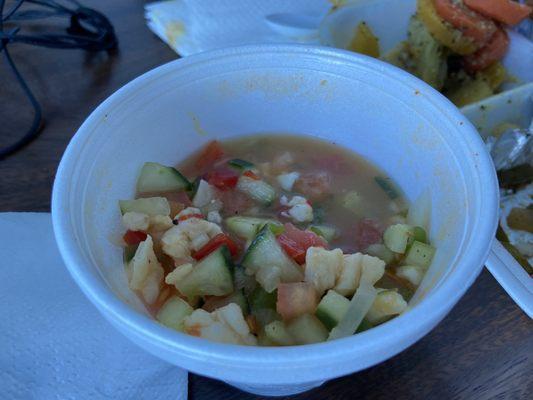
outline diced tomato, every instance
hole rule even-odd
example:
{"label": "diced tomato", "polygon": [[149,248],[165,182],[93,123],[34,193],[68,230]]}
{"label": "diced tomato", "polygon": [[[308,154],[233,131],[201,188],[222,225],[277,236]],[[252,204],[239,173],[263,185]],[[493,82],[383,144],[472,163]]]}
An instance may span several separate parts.
{"label": "diced tomato", "polygon": [[463,3],[453,0],[434,0],[434,4],[438,15],[444,20],[460,31],[466,36],[472,39],[481,47],[488,42],[497,29],[497,25],[490,19],[465,6]]}
{"label": "diced tomato", "polygon": [[324,239],[312,232],[300,230],[290,223],[284,224],[285,230],[277,239],[279,243],[286,253],[298,263],[301,264],[305,263],[305,258],[308,247],[326,247],[327,245]]}
{"label": "diced tomato", "polygon": [[213,165],[220,159],[224,156],[224,152],[222,147],[219,142],[215,140],[210,142],[202,151],[199,155],[195,163],[195,166],[198,172],[203,172],[209,167]]}
{"label": "diced tomato", "polygon": [[136,245],[146,240],[147,236],[146,232],[140,231],[133,231],[129,230],[124,234],[123,238],[127,245]]}
{"label": "diced tomato", "polygon": [[518,3],[517,1],[505,0],[464,0],[464,3],[471,9],[487,17],[509,25],[516,25],[533,13],[533,8],[527,5]]}
{"label": "diced tomato", "polygon": [[229,190],[234,188],[237,184],[239,176],[235,171],[229,168],[225,167],[220,167],[216,169],[207,173],[205,178],[208,183],[216,187],[221,190]]}
{"label": "diced tomato", "polygon": [[324,171],[320,171],[322,172],[308,173],[304,174],[295,182],[294,186],[294,190],[313,200],[319,200],[327,196],[330,192],[330,177],[328,173]]}
{"label": "diced tomato", "polygon": [[308,313],[314,314],[317,306],[317,297],[315,289],[312,283],[306,282],[299,282],[295,283],[279,283],[277,290],[277,297],[276,310],[281,315],[284,320],[289,320],[303,314]]}
{"label": "diced tomato", "polygon": [[223,212],[227,215],[236,215],[241,214],[253,205],[253,201],[245,194],[235,190],[231,190],[227,191],[220,191],[220,199],[223,204]]}
{"label": "diced tomato", "polygon": [[493,36],[487,44],[473,54],[464,57],[463,60],[465,69],[470,72],[474,72],[482,70],[490,66],[504,57],[509,47],[509,39],[507,34],[501,27]]}
{"label": "diced tomato", "polygon": [[249,170],[248,170],[243,173],[243,176],[245,176],[255,180],[260,180],[260,177],[256,175],[256,174]]}
{"label": "diced tomato", "polygon": [[230,238],[224,233],[220,233],[214,237],[205,245],[192,255],[196,260],[200,260],[214,251],[223,245],[227,246],[228,249],[234,258],[239,252],[239,246]]}
{"label": "diced tomato", "polygon": [[189,214],[183,215],[178,218],[178,221],[181,222],[186,221],[186,220],[194,218],[202,219],[205,217],[201,214],[193,213],[194,214]]}
{"label": "diced tomato", "polygon": [[364,218],[355,225],[355,239],[354,237],[355,244],[358,250],[363,251],[369,246],[376,243],[381,243],[383,233],[383,229],[377,221],[368,218]]}

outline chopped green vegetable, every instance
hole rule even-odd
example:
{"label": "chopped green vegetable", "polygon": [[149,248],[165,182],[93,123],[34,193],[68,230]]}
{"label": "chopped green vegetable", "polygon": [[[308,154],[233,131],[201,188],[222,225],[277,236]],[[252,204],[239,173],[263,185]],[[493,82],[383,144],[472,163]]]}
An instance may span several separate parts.
{"label": "chopped green vegetable", "polygon": [[417,16],[413,16],[410,21],[408,31],[408,40],[412,63],[409,71],[438,90],[442,89],[447,73],[447,65],[445,51],[444,47],[431,35],[426,26]]}
{"label": "chopped green vegetable", "polygon": [[125,263],[129,263],[134,256],[138,246],[138,244],[136,245],[129,245],[124,248],[123,260]]}
{"label": "chopped green vegetable", "polygon": [[249,170],[256,168],[254,164],[244,160],[240,159],[233,159],[227,162],[230,166],[242,171]]}
{"label": "chopped green vegetable", "polygon": [[277,292],[276,290],[271,293],[266,292],[263,288],[258,286],[250,295],[249,299],[250,301],[250,306],[253,310],[264,309],[266,308],[276,310]]}
{"label": "chopped green vegetable", "polygon": [[146,162],[143,166],[137,182],[137,191],[141,193],[189,190],[191,186],[190,182],[178,171],[175,168],[166,166],[152,162]]}
{"label": "chopped green vegetable", "polygon": [[313,225],[308,229],[311,231],[322,237],[328,242],[330,242],[336,238],[337,234],[336,228],[324,225]]}
{"label": "chopped green vegetable", "polygon": [[316,309],[316,315],[329,331],[334,328],[344,316],[348,309],[351,302],[346,298],[333,290],[329,290],[325,296],[321,300]]}
{"label": "chopped green vegetable", "polygon": [[150,216],[161,215],[168,216],[170,213],[170,207],[167,199],[163,197],[153,197],[149,198],[141,198],[134,200],[120,200],[119,204],[122,215],[128,212],[136,212],[146,214]]}
{"label": "chopped green vegetable", "polygon": [[401,254],[405,253],[407,247],[413,235],[413,229],[410,225],[402,224],[396,224],[388,227],[383,234],[383,238],[385,246],[390,250],[396,253],[400,253]]}
{"label": "chopped green vegetable", "polygon": [[279,321],[274,321],[268,324],[264,328],[265,334],[270,340],[276,344],[280,345],[287,346],[295,344],[294,339],[288,331],[284,323],[278,320]]}
{"label": "chopped green vegetable", "polygon": [[294,339],[297,344],[311,344],[325,341],[328,336],[328,331],[315,315],[307,314],[303,314],[290,322],[287,327],[287,330]]}
{"label": "chopped green vegetable", "polygon": [[376,257],[380,258],[382,260],[388,265],[395,261],[395,254],[384,245],[385,244],[377,243],[369,246],[365,251],[366,254]]}
{"label": "chopped green vegetable", "polygon": [[245,176],[241,176],[238,181],[237,185],[237,189],[243,193],[247,194],[250,198],[266,206],[270,205],[273,201],[276,196],[276,192],[274,188],[263,180],[258,180]]}
{"label": "chopped green vegetable", "polygon": [[228,229],[238,236],[250,240],[254,238],[260,229],[261,230],[268,223],[271,229],[276,236],[283,226],[280,222],[270,218],[260,218],[239,216],[236,216],[225,219]]}
{"label": "chopped green vegetable", "polygon": [[382,176],[376,176],[374,179],[375,181],[380,187],[388,196],[391,200],[394,200],[399,197],[398,191],[395,189],[390,179],[391,178],[380,177]]}
{"label": "chopped green vegetable", "polygon": [[183,331],[183,322],[185,318],[192,313],[194,309],[187,302],[180,298],[176,296],[172,296],[166,301],[158,312],[156,318],[159,322],[166,326],[179,331]]}
{"label": "chopped green vegetable", "polygon": [[409,250],[404,261],[404,265],[417,265],[424,268],[428,268],[430,265],[436,250],[433,246],[420,242],[414,241]]}

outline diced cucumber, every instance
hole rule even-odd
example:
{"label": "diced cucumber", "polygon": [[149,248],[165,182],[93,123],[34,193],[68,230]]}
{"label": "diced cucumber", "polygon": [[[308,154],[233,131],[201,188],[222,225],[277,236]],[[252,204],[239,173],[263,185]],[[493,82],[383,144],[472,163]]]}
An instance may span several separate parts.
{"label": "diced cucumber", "polygon": [[391,263],[396,259],[394,253],[383,244],[379,243],[369,245],[365,251],[365,253],[372,256],[377,257],[384,261],[387,265]]}
{"label": "diced cucumber", "polygon": [[278,222],[279,221],[274,221],[274,223],[272,222],[268,222],[267,225],[268,227],[275,236],[278,236],[285,232],[285,227]]}
{"label": "diced cucumber", "polygon": [[249,307],[248,302],[242,290],[238,290],[228,297],[228,304],[233,303],[237,304],[241,309],[243,314],[243,315],[247,315],[249,312]]}
{"label": "diced cucumber", "polygon": [[268,338],[264,331],[260,331],[257,336],[257,345],[259,346],[266,347],[277,346],[277,344],[273,342],[270,338]]}
{"label": "diced cucumber", "polygon": [[414,227],[406,224],[396,224],[388,227],[384,233],[383,238],[385,246],[390,250],[394,252],[404,254],[414,241],[426,242],[427,238],[425,230],[418,226]]}
{"label": "diced cucumber", "polygon": [[285,325],[282,321],[273,321],[265,326],[264,329],[266,336],[273,342],[278,345],[287,346],[294,344],[294,340],[288,331]]}
{"label": "diced cucumber", "polygon": [[310,230],[318,235],[322,237],[328,242],[332,241],[333,240],[337,237],[337,232],[335,228],[333,227],[328,226],[324,225],[313,225],[308,229]]}
{"label": "diced cucumber", "polygon": [[233,266],[229,252],[226,246],[222,246],[217,250],[213,252],[200,261],[186,277],[176,285],[179,291],[189,298],[200,295],[226,296],[234,291],[233,278]]}
{"label": "diced cucumber", "polygon": [[170,207],[167,199],[163,197],[152,197],[150,198],[142,198],[134,200],[120,200],[119,204],[122,215],[128,212],[134,212],[143,213],[149,215],[149,216],[162,215],[166,216],[170,214]]}
{"label": "diced cucumber", "polygon": [[395,188],[393,184],[389,178],[382,177],[377,175],[374,179],[377,184],[387,195],[391,200],[394,200],[399,197],[398,191]]}
{"label": "diced cucumber", "polygon": [[356,333],[360,333],[370,329],[374,327],[366,318],[363,318],[363,319],[356,331]]}
{"label": "diced cucumber", "polygon": [[187,302],[177,296],[173,296],[166,301],[158,312],[155,319],[164,325],[178,331],[183,331],[183,322],[184,318],[191,314],[194,310]]}
{"label": "diced cucumber", "polygon": [[242,238],[250,240],[254,238],[257,234],[259,230],[263,228],[267,223],[276,226],[282,227],[281,223],[273,219],[263,218],[249,217],[235,216],[226,219],[225,221],[228,228],[231,232]]}
{"label": "diced cucumber", "polygon": [[404,265],[406,266],[401,266],[396,269],[396,275],[401,278],[405,279],[417,287],[421,282],[424,276],[426,269],[422,267],[414,265]]}
{"label": "diced cucumber", "polygon": [[428,243],[427,240],[427,234],[424,228],[423,228],[419,226],[414,226],[412,230],[412,235],[410,239],[411,239],[409,245],[412,245],[412,242],[417,241],[423,243]]}
{"label": "diced cucumber", "polygon": [[124,263],[129,263],[134,256],[136,252],[138,245],[129,245],[124,248],[123,259]]}
{"label": "diced cucumber", "polygon": [[153,162],[146,162],[143,166],[137,182],[137,191],[141,193],[189,190],[191,186],[190,182],[177,170],[175,168],[166,166]]}
{"label": "diced cucumber", "polygon": [[[303,273],[300,267],[291,259],[287,256],[278,243],[275,236],[267,225],[261,229],[249,247],[243,259],[242,264],[245,268],[255,274],[258,281],[265,290],[270,293],[274,291],[279,282],[298,282],[303,280]],[[267,272],[271,269],[278,269],[279,273],[277,277]],[[269,276],[269,281],[259,278]],[[264,270],[259,274],[259,270]]]}
{"label": "diced cucumber", "polygon": [[255,168],[255,165],[245,160],[239,159],[233,159],[229,161],[228,160],[228,165],[242,171],[249,170]]}
{"label": "diced cucumber", "polygon": [[342,202],[343,207],[351,211],[356,214],[360,212],[362,199],[360,194],[356,191],[350,191],[343,197]]}
{"label": "diced cucumber", "polygon": [[344,316],[349,307],[350,301],[345,297],[339,294],[333,290],[329,290],[325,296],[321,300],[317,307],[315,314],[326,327],[329,331],[334,328]]}
{"label": "diced cucumber", "polygon": [[275,291],[271,293],[266,292],[262,287],[258,287],[250,294],[249,298],[250,306],[252,310],[264,309],[266,308],[276,310],[277,292]]}
{"label": "diced cucumber", "polygon": [[339,322],[331,331],[327,340],[332,340],[352,335],[356,332],[372,305],[377,295],[377,291],[373,286],[371,282],[364,279],[361,279],[359,287],[352,298],[348,309],[341,320]]}
{"label": "diced cucumber", "polygon": [[433,246],[418,241],[414,241],[409,250],[403,263],[406,265],[416,265],[427,269],[430,265],[436,250]]}
{"label": "diced cucumber", "polygon": [[365,317],[370,323],[374,325],[385,322],[393,316],[395,316],[403,312],[407,307],[407,303],[397,291],[393,290],[381,290],[377,295],[372,306]]}
{"label": "diced cucumber", "polygon": [[275,310],[267,308],[261,308],[263,309],[252,310],[252,313],[260,327],[264,327],[270,323],[274,321],[281,320],[282,318],[281,317]]}
{"label": "diced cucumber", "polygon": [[274,188],[263,180],[258,180],[245,176],[241,176],[238,181],[237,185],[237,189],[247,195],[254,200],[264,205],[270,205],[276,197],[276,192]]}
{"label": "diced cucumber", "polygon": [[328,331],[316,316],[309,314],[303,314],[290,322],[287,326],[287,330],[294,339],[297,344],[309,344],[323,342],[328,338]]}

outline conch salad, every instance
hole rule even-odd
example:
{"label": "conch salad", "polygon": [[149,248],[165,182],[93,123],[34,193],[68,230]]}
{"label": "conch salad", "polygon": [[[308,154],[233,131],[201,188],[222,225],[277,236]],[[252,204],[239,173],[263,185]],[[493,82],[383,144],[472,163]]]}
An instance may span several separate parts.
{"label": "conch salad", "polygon": [[259,135],[221,143],[213,141],[176,168],[153,162],[143,164],[138,178],[136,199],[120,201],[124,234],[124,255],[129,284],[159,322],[178,331],[219,342],[247,345],[279,346],[308,344],[349,336],[380,324],[402,313],[431,263],[435,250],[429,243],[425,225],[427,210],[408,211],[401,193],[383,173],[356,155],[335,145],[309,138],[280,135]]}
{"label": "conch salad", "polygon": [[507,78],[505,69],[500,62],[508,51],[509,39],[504,27],[517,24],[531,15],[533,7],[510,0],[417,0],[417,12],[411,18],[408,30],[408,39],[397,46],[393,51],[380,57],[379,40],[372,32],[370,27],[363,21],[357,28],[347,49],[382,59],[410,72],[440,91],[459,107],[481,100],[498,92],[501,86]]}

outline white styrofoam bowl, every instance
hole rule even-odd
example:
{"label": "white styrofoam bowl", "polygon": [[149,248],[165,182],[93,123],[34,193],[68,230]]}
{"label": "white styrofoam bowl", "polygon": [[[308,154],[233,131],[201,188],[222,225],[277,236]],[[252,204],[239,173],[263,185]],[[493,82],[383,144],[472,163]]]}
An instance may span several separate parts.
{"label": "white styrofoam bowl", "polygon": [[[166,64],[145,74],[123,87],[104,102],[88,117],[69,144],[57,172],[52,201],[53,224],[60,251],[71,274],[86,295],[115,327],[144,349],[174,364],[196,373],[223,380],[250,392],[266,394],[288,394],[307,390],[327,380],[366,368],[389,358],[411,345],[431,330],[450,310],[477,277],[487,256],[496,229],[498,205],[498,186],[492,163],[479,136],[465,117],[446,99],[421,81],[398,69],[370,58],[339,50],[293,45],[264,45],[228,49],[196,55]],[[438,250],[431,268],[405,313],[385,324],[352,337],[320,344],[279,348],[248,347],[215,343],[176,332],[158,324],[148,316],[127,285],[122,263],[122,250],[115,244],[122,231],[117,203],[119,199],[132,198],[139,167],[147,160],[173,165],[212,139],[222,139],[260,132],[268,132],[312,135],[351,149],[386,171],[412,200],[425,190],[431,192],[432,206],[430,237]]]}

